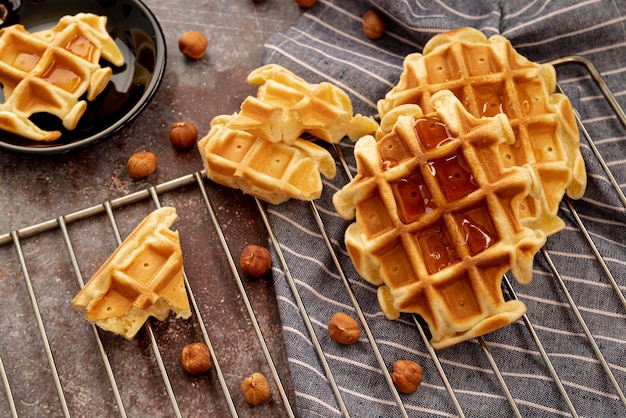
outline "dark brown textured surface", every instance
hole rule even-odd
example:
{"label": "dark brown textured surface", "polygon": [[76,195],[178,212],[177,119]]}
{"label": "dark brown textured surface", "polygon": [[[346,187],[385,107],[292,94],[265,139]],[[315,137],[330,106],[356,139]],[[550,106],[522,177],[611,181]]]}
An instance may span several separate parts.
{"label": "dark brown textured surface", "polygon": [[[135,121],[115,135],[95,145],[67,154],[47,156],[23,155],[0,151],[0,235],[135,192],[203,169],[196,147],[183,152],[172,147],[168,137],[170,124],[177,121],[192,121],[204,136],[213,116],[235,112],[244,98],[256,90],[245,82],[248,73],[261,64],[262,44],[267,37],[290,26],[302,10],[291,0],[269,0],[256,4],[250,0],[182,1],[146,0],[162,26],[167,41],[168,57],[165,77],[153,101]],[[176,206],[179,218],[174,227],[180,231],[186,272],[239,416],[284,416],[285,411],[226,258],[196,184],[161,195],[161,204]],[[116,416],[117,408],[91,327],[71,308],[70,301],[80,288],[59,228],[20,240],[34,292],[71,416]],[[0,244],[0,354],[20,416],[59,416],[63,414],[15,246]],[[174,416],[159,371],[147,331],[142,330],[132,342],[105,332],[100,332],[128,416]],[[228,416],[227,406],[214,369],[207,374],[191,378],[178,364],[179,351],[185,344],[203,339],[197,321],[171,318],[163,323],[152,321],[152,328],[183,416]],[[205,182],[235,261],[245,245],[255,243],[267,244],[267,236],[253,200],[237,191]],[[115,248],[116,242],[106,215],[101,214],[67,225],[83,280],[87,280]],[[251,279],[243,276],[243,283],[284,384],[290,388],[281,330],[271,278]],[[256,370],[264,373],[272,385],[272,399],[268,404],[249,408],[239,391],[240,380]],[[210,41],[206,56],[198,62],[185,59],[177,48],[178,37],[186,30],[201,30]],[[125,168],[129,154],[145,150],[154,152],[158,158],[157,173],[143,180],[131,180]],[[150,199],[113,210],[123,238],[154,206]],[[11,414],[4,392],[0,397],[0,417]]]}

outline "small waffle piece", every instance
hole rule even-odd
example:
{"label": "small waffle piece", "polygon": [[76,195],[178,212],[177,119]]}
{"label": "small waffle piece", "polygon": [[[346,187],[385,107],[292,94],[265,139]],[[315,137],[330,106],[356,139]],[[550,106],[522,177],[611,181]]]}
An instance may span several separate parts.
{"label": "small waffle piece", "polygon": [[365,136],[356,143],[357,176],[332,197],[337,212],[346,219],[357,218],[346,230],[345,241],[350,256],[359,274],[377,286],[382,310],[389,319],[396,319],[401,312],[418,313],[428,323],[434,348],[442,348],[493,331],[518,319],[525,311],[524,303],[516,300],[505,301],[500,286],[503,275],[509,268],[519,282],[526,283],[531,280],[533,257],[546,241],[544,232],[526,227],[520,221],[519,206],[532,190],[537,179],[529,167],[509,166],[500,153],[501,146],[515,143],[514,133],[505,115],[478,119],[467,112],[452,92],[444,90],[431,96],[428,106],[435,111],[425,116],[418,105],[397,106],[382,119],[381,126],[393,126],[392,130],[377,140],[372,136]]}
{"label": "small waffle piece", "polygon": [[85,318],[102,328],[132,340],[150,315],[161,321],[166,320],[171,310],[180,318],[189,318],[191,314],[183,277],[183,262],[178,233],[169,229],[177,217],[175,209],[170,207],[164,207],[153,212],[144,219],[104,263],[71,302],[74,309],[86,312]]}
{"label": "small waffle piece", "polygon": [[245,131],[232,129],[229,123],[232,117],[224,115],[212,119],[210,132],[197,143],[207,173],[207,177],[220,184],[241,190],[272,204],[279,204],[291,198],[302,200],[313,200],[320,196],[323,185],[319,173],[328,178],[333,178],[336,172],[335,161],[327,150],[309,141],[297,139],[290,144],[280,142],[272,143]]}
{"label": "small waffle piece", "polygon": [[347,135],[353,142],[364,135],[373,133],[379,125],[371,118],[359,115],[354,116],[351,101],[344,91],[329,83],[311,84],[277,64],[270,64],[255,70],[248,75],[248,83],[260,86],[256,97],[250,96],[242,103],[240,111],[235,113],[228,126],[237,130],[244,130],[267,141],[292,143],[305,132],[330,143],[337,143]]}
{"label": "small waffle piece", "polygon": [[0,30],[0,82],[4,87],[5,102],[0,105],[0,129],[28,139],[39,141],[53,141],[61,137],[61,131],[44,131],[28,118],[37,113],[49,113],[59,118],[66,129],[73,131],[86,109],[87,103],[83,98],[84,94],[88,101],[94,100],[104,89],[113,75],[110,67],[100,67],[101,57],[117,66],[124,65],[124,56],[106,30],[106,17],[83,13],[73,16],[64,16],[54,28],[34,33],[28,33],[22,25],[13,25]]}
{"label": "small waffle piece", "polygon": [[582,197],[586,186],[586,174],[584,164],[579,148],[579,135],[570,102],[564,95],[553,93],[556,86],[555,70],[551,65],[534,63],[517,53],[508,40],[496,34],[488,39],[480,31],[470,28],[463,28],[437,35],[426,44],[422,54],[416,53],[405,57],[404,70],[398,83],[377,105],[381,118],[396,106],[409,103],[419,104],[425,113],[431,113],[430,97],[439,90],[451,90],[474,117],[491,116],[502,113],[508,116],[517,140],[500,146],[506,167],[532,165],[542,186],[520,203],[522,221],[525,225],[542,230],[548,234],[552,234],[562,229],[564,224],[557,214],[559,204],[564,194],[575,199]]}

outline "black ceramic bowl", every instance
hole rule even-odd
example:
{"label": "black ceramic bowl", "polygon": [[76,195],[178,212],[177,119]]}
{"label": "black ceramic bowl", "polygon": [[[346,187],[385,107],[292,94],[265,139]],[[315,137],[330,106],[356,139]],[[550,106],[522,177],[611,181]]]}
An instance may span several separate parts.
{"label": "black ceramic bowl", "polygon": [[[166,62],[166,48],[165,39],[161,28],[153,13],[139,0],[21,0],[2,3],[12,3],[20,6],[6,18],[5,25],[17,23],[22,24],[29,32],[33,32],[54,27],[61,17],[81,12],[92,13],[108,17],[107,29],[124,55],[125,64],[119,68],[102,61],[101,66],[111,66],[113,75],[105,90],[93,101],[89,102],[87,109],[76,128],[70,131],[64,129],[60,120],[54,116],[38,114],[30,118],[41,128],[47,130],[58,130],[62,132],[60,139],[52,142],[31,141],[0,130],[0,149],[33,154],[53,154],[65,152],[92,144],[109,136],[127,124],[143,110],[153,97],[162,79]],[[0,91],[2,101],[5,93]]]}

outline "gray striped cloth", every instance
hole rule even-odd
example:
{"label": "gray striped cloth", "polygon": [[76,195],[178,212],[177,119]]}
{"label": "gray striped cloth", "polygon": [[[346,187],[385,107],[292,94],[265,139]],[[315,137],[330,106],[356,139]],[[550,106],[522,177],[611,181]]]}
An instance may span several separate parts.
{"label": "gray striped cloth", "polygon": [[[322,0],[306,11],[292,28],[272,36],[266,44],[263,62],[281,64],[312,83],[328,81],[344,89],[351,97],[356,113],[375,115],[377,102],[399,81],[404,56],[421,48],[436,33],[464,26],[476,27],[488,35],[501,34],[510,39],[519,52],[534,61],[545,61],[568,55],[581,55],[594,63],[621,104],[626,107],[626,3],[622,0],[519,0],[511,1],[421,0]],[[402,415],[365,334],[355,346],[340,346],[329,339],[325,326],[334,312],[343,311],[355,316],[355,308],[308,203],[293,201],[267,208],[288,266],[349,415],[356,417],[394,417]],[[578,415],[590,417],[625,416],[626,411],[543,255],[536,255],[533,280],[529,285],[512,284],[516,294],[528,307],[528,317]],[[393,322],[385,319],[376,300],[376,288],[358,277],[345,251],[343,236],[347,223],[336,214],[330,197],[349,181],[339,165],[337,178],[325,182],[323,195],[315,204],[342,267],[388,369],[399,359],[412,359],[424,368],[423,384],[413,395],[400,395],[409,416],[453,417],[459,414],[411,316],[406,315]],[[559,215],[568,223],[565,230],[549,238],[546,248],[620,387],[626,389],[626,312],[582,235],[568,206],[563,204]],[[569,416],[569,411],[527,327],[521,320],[483,338],[521,415],[535,417]],[[341,416],[341,410],[284,273],[277,260],[274,275],[288,358],[295,386],[299,417]],[[584,199],[572,203],[622,291],[626,288],[626,218],[624,208],[585,138],[581,145],[590,181]],[[441,366],[464,414],[469,417],[507,417],[515,415],[479,341],[472,340],[437,352]],[[622,189],[626,183],[626,132],[584,68],[576,64],[557,67],[559,83],[572,102]],[[384,11],[389,26],[386,35],[375,42],[362,34],[361,17],[372,6]],[[353,144],[346,139],[339,146],[354,174]]]}

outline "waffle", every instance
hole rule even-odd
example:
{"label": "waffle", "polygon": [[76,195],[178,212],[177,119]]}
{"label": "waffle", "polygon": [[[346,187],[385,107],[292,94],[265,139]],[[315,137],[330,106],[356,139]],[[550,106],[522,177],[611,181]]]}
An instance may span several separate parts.
{"label": "waffle", "polygon": [[291,145],[281,142],[271,143],[243,130],[236,130],[229,127],[231,116],[223,115],[212,119],[210,132],[197,143],[208,178],[222,185],[240,190],[272,204],[279,204],[291,198],[302,200],[312,200],[319,197],[323,186],[320,174],[332,179],[336,173],[335,161],[327,150],[309,141],[297,138]]}
{"label": "waffle", "polygon": [[73,130],[85,111],[88,101],[92,101],[104,90],[112,75],[111,67],[100,67],[100,58],[104,59],[118,67],[124,64],[124,56],[106,30],[106,17],[81,13],[74,16],[63,16],[54,28],[32,33],[27,32],[22,25],[13,25],[0,30],[0,82],[4,87],[5,102],[0,105],[0,129],[28,139],[39,141],[54,141],[62,135],[59,130],[43,130],[28,118],[37,113],[48,113],[59,118],[66,130]]}
{"label": "waffle", "polygon": [[387,318],[396,320],[402,312],[417,313],[428,323],[433,347],[442,348],[493,331],[518,319],[525,311],[525,304],[516,300],[505,301],[500,287],[503,274],[510,269],[518,282],[527,283],[532,279],[533,257],[546,241],[544,232],[524,226],[520,220],[519,205],[535,189],[537,180],[531,167],[509,166],[500,153],[502,146],[515,143],[514,131],[504,113],[478,119],[470,114],[452,92],[445,90],[431,95],[428,107],[434,111],[425,116],[418,105],[402,105],[387,113],[381,121],[381,128],[392,126],[391,131],[377,139],[372,136],[364,136],[355,145],[357,176],[333,196],[333,205],[344,219],[356,219],[346,230],[345,241],[348,252],[359,274],[378,287],[379,302]]}
{"label": "waffle", "polygon": [[311,84],[277,64],[270,64],[255,70],[248,75],[248,83],[260,86],[256,97],[252,96],[247,97],[242,104],[239,112],[235,113],[228,124],[232,129],[243,130],[270,142],[283,142],[291,144],[305,132],[330,143],[337,143],[347,135],[353,142],[364,135],[373,133],[379,125],[371,118],[359,115],[354,116],[351,101],[347,94],[339,88],[327,82]]}
{"label": "waffle", "polygon": [[183,262],[178,233],[169,229],[177,217],[175,209],[170,207],[164,207],[153,212],[144,219],[95,273],[85,286],[75,297],[72,302],[73,309],[86,312],[85,318],[103,329],[123,336],[131,340],[151,315],[163,322],[172,310],[178,317],[189,318],[191,314],[183,277]]}
{"label": "waffle", "polygon": [[508,116],[517,140],[511,144],[507,143],[500,145],[500,153],[505,156],[506,167],[531,165],[542,186],[520,203],[522,222],[529,227],[540,229],[550,235],[562,229],[565,223],[557,216],[558,207],[565,193],[574,200],[582,197],[586,186],[586,176],[584,164],[579,148],[579,135],[570,102],[564,95],[553,93],[556,87],[555,69],[550,65],[534,63],[517,53],[508,40],[498,34],[487,39],[480,31],[469,28],[463,28],[437,35],[426,44],[422,54],[416,53],[406,56],[404,63],[404,70],[397,85],[378,104],[379,116],[383,117],[396,106],[409,103],[417,104],[427,113],[433,112],[429,98],[439,90],[451,90],[474,117],[491,116],[502,113]]}

